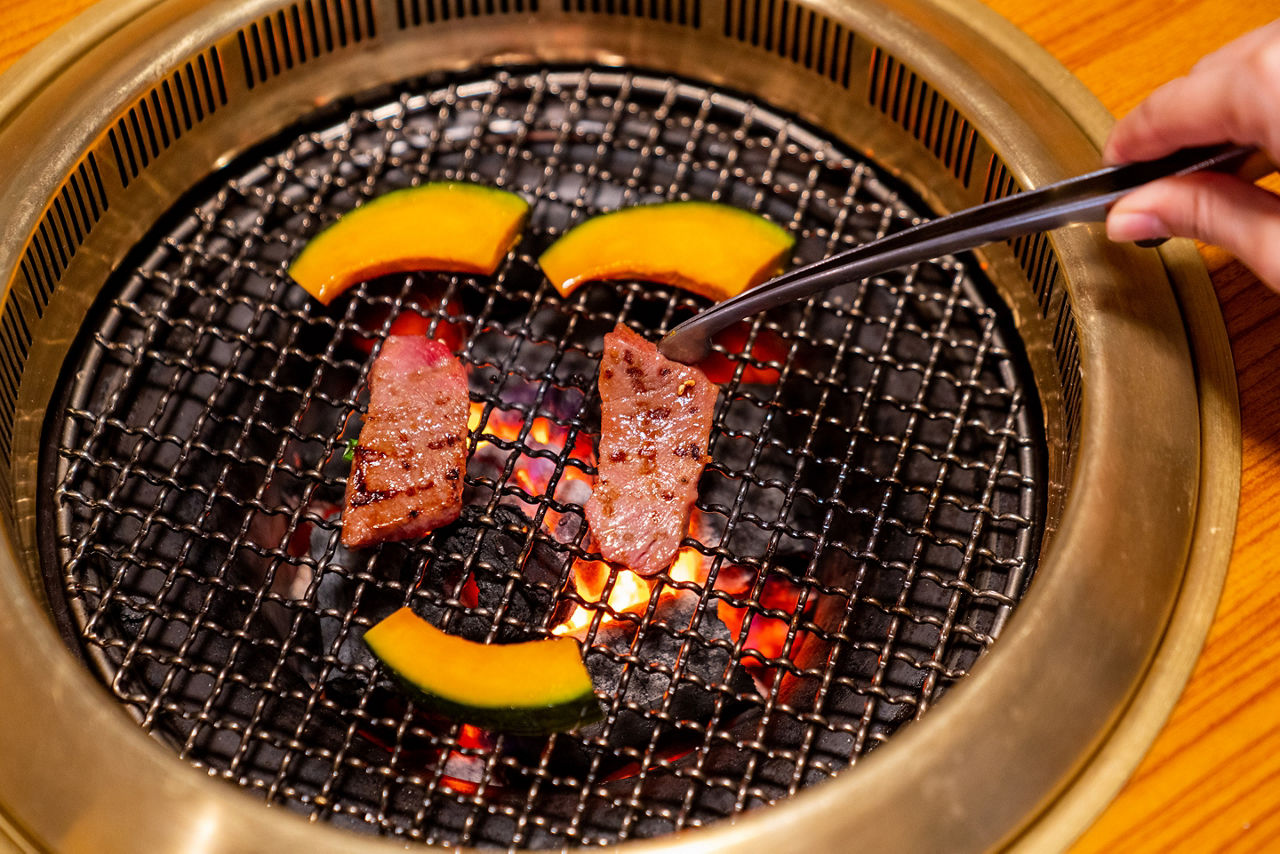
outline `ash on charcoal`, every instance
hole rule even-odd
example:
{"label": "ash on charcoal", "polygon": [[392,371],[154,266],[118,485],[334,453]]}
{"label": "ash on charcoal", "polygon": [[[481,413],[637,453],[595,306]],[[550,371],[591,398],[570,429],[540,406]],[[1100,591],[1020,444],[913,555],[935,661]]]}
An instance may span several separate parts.
{"label": "ash on charcoal", "polygon": [[[474,641],[484,642],[496,625],[495,642],[500,644],[520,642],[540,636],[537,628],[548,623],[562,582],[561,569],[564,559],[548,545],[536,540],[522,564],[521,556],[532,533],[530,521],[520,510],[501,504],[487,514],[481,507],[465,507],[460,519],[436,545],[436,557],[427,561],[420,584],[410,605],[417,614],[452,633]],[[468,585],[474,585],[474,605],[466,601]]]}
{"label": "ash on charcoal", "polygon": [[[566,544],[576,542],[583,534],[586,527],[585,517],[580,510],[566,512],[559,516],[552,535],[558,542]],[[583,480],[567,479],[561,482],[561,486],[557,491],[557,499],[562,502],[577,505],[578,508],[584,507],[592,492],[590,484]]]}

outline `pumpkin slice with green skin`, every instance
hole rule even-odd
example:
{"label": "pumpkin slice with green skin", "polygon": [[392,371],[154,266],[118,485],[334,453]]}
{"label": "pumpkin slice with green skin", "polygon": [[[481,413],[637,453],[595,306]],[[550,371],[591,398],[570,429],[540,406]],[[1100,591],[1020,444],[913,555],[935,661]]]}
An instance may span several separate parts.
{"label": "pumpkin slice with green skin", "polygon": [[757,214],[723,204],[703,201],[681,201],[631,207],[594,217],[568,231],[539,257],[540,266],[560,293],[567,296],[575,287],[589,280],[639,279],[677,286],[720,302],[779,273],[795,242],[787,231]]}
{"label": "pumpkin slice with green skin", "polygon": [[500,732],[531,735],[557,731],[566,731],[602,717],[577,641],[565,636],[504,645],[480,644],[443,632],[404,607],[368,629],[363,640],[421,706],[453,719]]}
{"label": "pumpkin slice with green skin", "polygon": [[491,275],[519,237],[529,206],[523,198],[507,191],[476,184],[442,181],[389,192],[351,211],[312,238],[288,268],[290,277],[324,305],[354,284],[386,274],[417,270],[433,270]]}

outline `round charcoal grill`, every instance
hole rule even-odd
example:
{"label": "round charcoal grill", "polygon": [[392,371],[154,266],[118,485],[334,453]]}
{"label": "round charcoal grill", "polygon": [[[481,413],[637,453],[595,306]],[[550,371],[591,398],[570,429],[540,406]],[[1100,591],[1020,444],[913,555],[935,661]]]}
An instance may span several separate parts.
{"label": "round charcoal grill", "polygon": [[[1188,672],[1225,568],[1240,442],[1225,338],[1193,248],[1175,243],[1157,253],[1108,244],[1096,226],[1071,227],[847,285],[749,320],[719,339],[707,369],[722,386],[696,509],[676,563],[650,582],[599,560],[583,517],[601,422],[596,377],[604,334],[621,322],[653,340],[707,304],[682,290],[636,280],[587,284],[564,298],[542,276],[536,257],[571,226],[605,211],[667,199],[707,199],[755,211],[794,233],[799,264],[957,209],[1094,168],[1105,117],[1081,89],[1006,25],[963,0],[893,0],[861,5],[745,0],[598,3],[593,0],[263,0],[234,4],[131,0],[90,18],[0,84],[0,173],[27,177],[0,187],[0,581],[0,640],[25,654],[0,660],[0,830],[37,850],[379,851],[412,847],[676,850],[914,850],[1062,846],[1134,765]],[[431,334],[459,353],[468,373],[472,423],[462,518],[422,539],[351,552],[338,545],[348,444],[360,430],[369,367],[389,334]],[[564,634],[579,639],[605,716],[577,732],[507,736],[432,715],[412,705],[362,644],[366,628],[404,604],[448,632],[491,644]],[[342,214],[391,190],[441,178],[516,191],[533,205],[520,242],[492,278],[421,271],[370,280],[321,307],[284,272],[307,240]]]}
{"label": "round charcoal grill", "polygon": [[[311,816],[380,833],[462,845],[557,847],[667,834],[778,800],[851,764],[929,706],[990,644],[1028,579],[1042,514],[1042,441],[1026,359],[1009,347],[992,289],[960,261],[946,260],[847,287],[757,321],[730,339],[712,368],[724,383],[694,527],[680,561],[630,601],[613,592],[643,584],[617,566],[601,571],[582,517],[600,418],[594,377],[604,334],[620,321],[659,334],[701,305],[682,293],[640,282],[603,283],[561,298],[540,273],[535,257],[574,221],[619,206],[692,195],[755,208],[796,230],[803,262],[918,221],[915,209],[869,164],[761,104],[684,80],[612,70],[562,68],[417,81],[316,131],[284,134],[181,203],[107,289],[85,330],[56,444],[50,442],[50,525],[74,625],[107,685],[144,725],[196,765]],[[338,545],[346,425],[358,423],[361,387],[380,338],[411,325],[452,343],[468,365],[475,415],[463,519],[418,543],[351,552]],[[587,661],[608,709],[603,723],[543,739],[506,737],[426,717],[407,705],[359,641],[367,625],[406,603],[440,626],[481,641],[510,642],[545,635],[577,613]],[[324,311],[279,272],[311,230],[362,200],[414,182],[447,178],[504,186],[536,201],[518,253],[491,279],[424,273],[376,280]]]}

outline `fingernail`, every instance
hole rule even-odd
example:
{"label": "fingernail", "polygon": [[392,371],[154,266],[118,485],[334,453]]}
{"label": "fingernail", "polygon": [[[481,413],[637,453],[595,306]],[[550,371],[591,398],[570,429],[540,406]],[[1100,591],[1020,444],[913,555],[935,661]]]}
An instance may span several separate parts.
{"label": "fingernail", "polygon": [[1135,212],[1133,213],[1114,213],[1106,219],[1106,230],[1110,240],[1117,242],[1148,241],[1172,236],[1171,230],[1159,217],[1148,213]]}

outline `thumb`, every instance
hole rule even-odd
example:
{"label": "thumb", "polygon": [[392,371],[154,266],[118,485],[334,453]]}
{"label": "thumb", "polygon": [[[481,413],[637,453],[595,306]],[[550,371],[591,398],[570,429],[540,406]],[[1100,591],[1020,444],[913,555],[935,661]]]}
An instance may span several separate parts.
{"label": "thumb", "polygon": [[1107,234],[1114,241],[1130,241],[1173,236],[1193,237],[1222,247],[1240,259],[1273,289],[1280,291],[1280,198],[1261,188],[1229,175],[1214,173],[1198,173],[1161,180],[1140,188],[1118,200],[1107,216]]}

